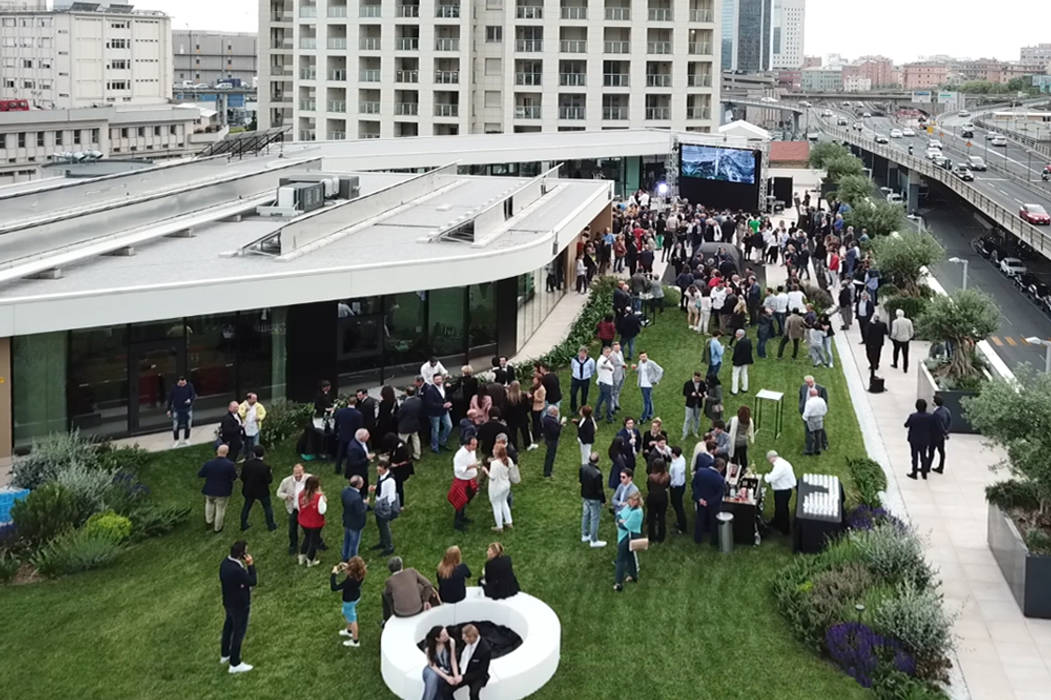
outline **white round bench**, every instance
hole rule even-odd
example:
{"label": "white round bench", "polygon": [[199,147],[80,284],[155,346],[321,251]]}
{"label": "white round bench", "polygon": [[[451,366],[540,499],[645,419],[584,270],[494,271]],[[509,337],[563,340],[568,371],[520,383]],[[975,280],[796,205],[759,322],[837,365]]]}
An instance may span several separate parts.
{"label": "white round bench", "polygon": [[[425,654],[416,646],[435,625],[449,626],[474,621],[487,621],[510,628],[522,638],[522,644],[510,654],[493,660],[489,668],[490,680],[480,694],[486,700],[517,700],[536,692],[553,676],[559,664],[561,627],[558,617],[546,603],[523,592],[499,601],[484,597],[481,587],[469,587],[464,601],[453,604],[443,604],[415,616],[406,618],[391,617],[384,626],[381,638],[381,667],[383,679],[390,690],[399,697],[416,700],[423,695],[422,671],[426,664]],[[456,692],[456,698],[467,698],[469,689],[463,688]],[[457,639],[457,651],[462,647],[462,641]]]}

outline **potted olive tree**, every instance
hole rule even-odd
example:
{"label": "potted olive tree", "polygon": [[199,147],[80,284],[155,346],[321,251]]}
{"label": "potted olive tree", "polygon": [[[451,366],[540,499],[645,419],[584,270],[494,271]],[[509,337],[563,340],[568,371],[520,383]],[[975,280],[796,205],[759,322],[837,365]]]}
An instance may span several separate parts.
{"label": "potted olive tree", "polygon": [[931,356],[920,365],[918,392],[921,398],[941,397],[953,416],[951,432],[976,433],[964,413],[961,402],[963,398],[976,395],[987,377],[983,361],[977,351],[977,344],[996,331],[999,321],[999,310],[991,298],[981,291],[968,289],[957,291],[951,296],[937,296],[931,300],[917,320],[916,329],[918,335],[928,338],[932,343]]}
{"label": "potted olive tree", "polygon": [[1031,617],[1051,618],[1051,458],[1051,375],[1025,367],[1016,372],[1016,382],[997,380],[987,382],[977,396],[962,400],[964,409],[972,425],[1007,454],[1006,467],[1013,478],[989,487],[986,494],[989,506],[987,542],[1024,615]]}

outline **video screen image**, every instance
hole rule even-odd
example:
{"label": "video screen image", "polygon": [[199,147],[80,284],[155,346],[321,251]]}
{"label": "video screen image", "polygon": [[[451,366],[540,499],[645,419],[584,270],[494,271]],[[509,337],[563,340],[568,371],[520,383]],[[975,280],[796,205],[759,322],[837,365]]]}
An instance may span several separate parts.
{"label": "video screen image", "polygon": [[756,160],[754,151],[747,150],[724,148],[704,145],[682,144],[680,177],[702,179],[747,184],[756,184]]}

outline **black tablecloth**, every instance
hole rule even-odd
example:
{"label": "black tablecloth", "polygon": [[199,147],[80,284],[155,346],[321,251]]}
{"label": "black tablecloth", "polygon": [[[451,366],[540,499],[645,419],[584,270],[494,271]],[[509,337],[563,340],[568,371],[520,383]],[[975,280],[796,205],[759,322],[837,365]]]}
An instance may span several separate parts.
{"label": "black tablecloth", "polygon": [[796,499],[796,514],[793,532],[793,543],[795,552],[811,553],[818,553],[824,548],[829,540],[839,534],[843,528],[843,519],[845,496],[841,484],[839,484],[839,492],[840,512],[839,516],[829,516],[807,515],[803,514],[803,504],[807,493],[826,493],[826,489],[800,481],[797,488]]}
{"label": "black tablecloth", "polygon": [[757,511],[756,505],[742,502],[729,501],[723,500],[721,512],[728,512],[734,514],[733,526],[734,544],[752,546],[756,544],[755,539],[757,523],[756,519]]}

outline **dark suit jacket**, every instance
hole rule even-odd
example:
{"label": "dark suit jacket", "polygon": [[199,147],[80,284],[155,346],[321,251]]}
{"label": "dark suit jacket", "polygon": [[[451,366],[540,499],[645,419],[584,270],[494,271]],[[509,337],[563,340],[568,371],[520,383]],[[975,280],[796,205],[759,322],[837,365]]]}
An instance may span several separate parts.
{"label": "dark suit jacket", "polygon": [[353,475],[359,475],[363,477],[367,480],[369,462],[367,453],[364,447],[356,440],[353,440],[348,444],[347,453],[348,462],[345,476],[349,477]]}
{"label": "dark suit jacket", "polygon": [[561,423],[559,419],[545,413],[541,421],[541,431],[546,442],[549,443],[554,443],[559,440],[561,431]]}
{"label": "dark suit jacket", "polygon": [[343,507],[342,521],[344,528],[360,531],[365,527],[367,507],[363,500],[359,490],[348,486],[341,491],[341,499]]}
{"label": "dark suit jacket", "polygon": [[491,419],[478,428],[477,436],[479,441],[479,446],[483,455],[491,455],[495,443],[496,437],[501,433],[509,433],[507,425],[497,420]]}
{"label": "dark suit jacket", "polygon": [[251,601],[251,587],[257,584],[257,575],[254,565],[245,567],[227,557],[221,562],[219,576],[221,582],[223,605],[230,608],[249,608]]}
{"label": "dark suit jacket", "polygon": [[397,414],[397,432],[401,434],[410,434],[419,431],[422,425],[421,421],[423,414],[423,400],[418,396],[413,396],[405,399],[399,408]]}
{"label": "dark suit jacket", "polygon": [[932,414],[925,412],[914,412],[909,416],[904,425],[908,430],[908,442],[913,445],[920,446],[929,446],[934,440],[936,435],[940,434],[941,430],[935,418]]}
{"label": "dark suit jacket", "polygon": [[706,383],[702,380],[698,383],[697,393],[700,395],[695,398],[692,394],[695,392],[693,380],[692,379],[685,382],[683,388],[683,395],[686,399],[685,403],[686,407],[692,408],[701,407],[703,403],[703,399],[707,389]]}
{"label": "dark suit jacket", "polygon": [[511,597],[520,591],[519,585],[513,571],[511,558],[505,554],[487,561],[484,568],[484,579],[483,590],[487,598],[500,599]]}
{"label": "dark suit jacket", "polygon": [[725,478],[717,471],[711,468],[706,467],[695,471],[692,482],[692,491],[695,504],[702,498],[708,503],[708,507],[721,507],[724,491]]}
{"label": "dark suit jacket", "polygon": [[752,352],[752,342],[748,337],[744,337],[734,343],[732,361],[733,366],[742,366],[754,363]]}
{"label": "dark suit jacket", "polygon": [[232,494],[234,481],[238,478],[235,465],[232,461],[226,458],[217,457],[203,464],[197,476],[206,479],[201,494],[214,497],[228,497]]}
{"label": "dark suit jacket", "polygon": [[243,483],[242,494],[247,497],[264,499],[269,497],[269,487],[273,479],[271,467],[260,459],[254,457],[246,460],[242,468],[240,477]]}
{"label": "dark suit jacket", "polygon": [[504,368],[497,367],[493,369],[494,374],[494,378],[496,382],[504,385],[508,385],[516,379],[516,375],[515,368],[509,364]]}
{"label": "dark suit jacket", "polygon": [[240,444],[242,442],[243,428],[235,414],[228,412],[222,417],[220,425],[220,438],[222,442],[227,444],[234,443]]}
{"label": "dark suit jacket", "polygon": [[[463,680],[461,684],[465,686],[471,684],[477,680],[481,680],[483,685],[489,681],[489,668],[492,657],[491,649],[487,642],[483,638],[479,638],[477,645],[465,669],[461,664],[460,669]],[[461,647],[460,654],[461,661],[463,657],[463,650]]]}
{"label": "dark suit jacket", "polygon": [[359,403],[359,410],[363,419],[363,426],[368,429],[370,433],[376,431],[378,402],[375,398],[367,397],[363,401]]}
{"label": "dark suit jacket", "polygon": [[446,395],[444,399],[438,389],[433,384],[425,384],[423,388],[423,393],[422,397],[423,401],[425,415],[429,417],[436,416],[441,416],[449,411],[444,407],[444,403],[449,402],[449,398],[450,392],[446,389]]}
{"label": "dark suit jacket", "polygon": [[350,406],[346,406],[337,410],[333,416],[336,428],[338,440],[348,442],[354,439],[356,431],[364,426],[364,418],[361,412],[355,408]]}
{"label": "dark suit jacket", "polygon": [[870,350],[877,350],[882,348],[888,333],[887,325],[881,320],[873,320],[869,325],[867,335],[865,340],[866,348]]}
{"label": "dark suit jacket", "polygon": [[[799,402],[798,406],[800,414],[802,414],[804,410],[806,401],[809,397],[809,391],[810,387],[804,382],[800,387],[799,392]],[[822,385],[815,382],[814,387],[818,390],[818,394],[828,405],[828,396],[827,389]]]}

